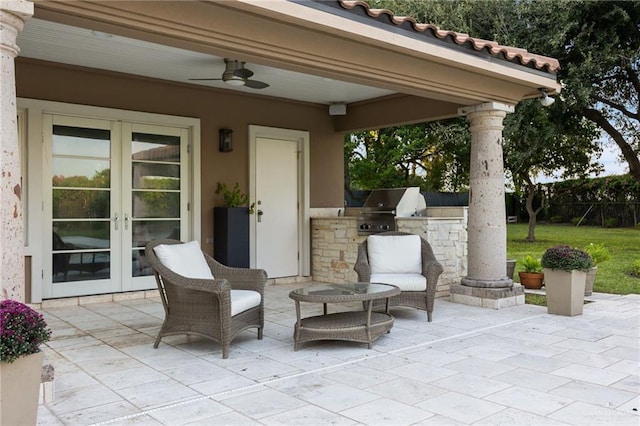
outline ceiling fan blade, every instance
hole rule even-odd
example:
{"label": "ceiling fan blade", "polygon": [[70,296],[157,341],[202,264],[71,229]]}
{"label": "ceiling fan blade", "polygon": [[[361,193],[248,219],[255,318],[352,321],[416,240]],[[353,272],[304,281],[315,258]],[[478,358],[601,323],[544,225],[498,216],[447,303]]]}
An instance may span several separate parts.
{"label": "ceiling fan blade", "polygon": [[234,76],[239,77],[246,80],[247,79],[254,75],[254,74],[251,70],[244,68],[237,68],[233,73]]}
{"label": "ceiling fan blade", "polygon": [[266,83],[261,81],[253,80],[245,80],[245,86],[254,89],[262,89],[270,86]]}
{"label": "ceiling fan blade", "polygon": [[225,70],[222,75],[222,78],[190,78],[189,81],[222,81],[230,85],[237,86],[243,85],[249,88],[256,89],[263,89],[270,86],[266,82],[248,79],[254,75],[254,72],[244,67],[244,62],[227,58],[225,58]]}

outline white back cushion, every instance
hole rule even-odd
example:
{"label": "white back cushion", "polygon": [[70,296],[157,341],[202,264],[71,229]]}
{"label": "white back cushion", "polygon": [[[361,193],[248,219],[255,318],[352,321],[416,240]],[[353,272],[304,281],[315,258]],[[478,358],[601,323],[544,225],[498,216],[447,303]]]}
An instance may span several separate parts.
{"label": "white back cushion", "polygon": [[191,241],[180,244],[162,244],[155,247],[154,252],[162,264],[174,272],[187,278],[206,279],[212,279],[214,278],[197,241]]}
{"label": "white back cushion", "polygon": [[381,236],[377,235],[370,235],[367,240],[368,256],[372,274],[404,273],[403,274],[415,273],[419,274],[422,272],[421,255],[421,241],[418,235]]}

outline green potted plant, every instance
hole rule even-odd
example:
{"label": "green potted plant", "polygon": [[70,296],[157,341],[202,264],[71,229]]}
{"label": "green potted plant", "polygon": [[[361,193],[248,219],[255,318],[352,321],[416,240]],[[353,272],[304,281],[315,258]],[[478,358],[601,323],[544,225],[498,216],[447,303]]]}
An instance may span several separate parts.
{"label": "green potted plant", "polygon": [[520,260],[520,265],[522,266],[523,270],[518,273],[520,279],[520,283],[527,289],[540,289],[543,284],[544,276],[540,260],[530,255],[528,255]]}
{"label": "green potted plant", "polygon": [[24,304],[14,300],[7,299],[0,301],[0,387],[2,394],[0,405],[0,424],[4,425],[17,424],[36,424],[41,372],[44,355],[39,346],[50,339],[51,334],[41,314]]}
{"label": "green potted plant", "polygon": [[253,213],[253,206],[247,207],[249,199],[247,195],[241,191],[237,181],[232,188],[219,181],[215,193],[222,196],[223,206],[214,208],[214,258],[219,262],[225,265],[235,267],[249,267],[249,215]]}
{"label": "green potted plant", "polygon": [[582,250],[565,245],[559,245],[547,249],[542,257],[541,262],[545,276],[545,285],[547,296],[547,305],[549,313],[568,316],[582,315],[587,272],[593,265],[592,257]]}
{"label": "green potted plant", "polygon": [[224,207],[241,207],[247,204],[248,200],[248,196],[241,191],[239,187],[239,183],[237,181],[233,187],[234,188],[230,188],[224,183],[218,182],[215,194],[223,195],[222,196],[224,203]]}
{"label": "green potted plant", "polygon": [[597,244],[591,243],[583,248],[584,251],[591,256],[594,265],[587,273],[585,288],[585,296],[590,296],[593,291],[593,286],[595,281],[598,265],[603,262],[610,259],[610,254],[608,250],[601,244]]}

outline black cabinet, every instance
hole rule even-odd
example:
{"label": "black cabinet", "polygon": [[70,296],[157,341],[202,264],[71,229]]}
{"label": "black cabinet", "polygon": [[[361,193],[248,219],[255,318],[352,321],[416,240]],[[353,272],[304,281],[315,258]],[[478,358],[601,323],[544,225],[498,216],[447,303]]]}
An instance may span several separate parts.
{"label": "black cabinet", "polygon": [[214,259],[227,266],[249,268],[249,207],[214,207]]}

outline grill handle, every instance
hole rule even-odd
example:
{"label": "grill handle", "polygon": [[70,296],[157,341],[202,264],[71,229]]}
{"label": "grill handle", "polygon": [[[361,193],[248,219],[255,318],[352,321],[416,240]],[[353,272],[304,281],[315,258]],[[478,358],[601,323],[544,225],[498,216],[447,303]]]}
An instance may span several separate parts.
{"label": "grill handle", "polygon": [[396,215],[396,211],[395,210],[385,211],[377,210],[373,210],[375,211],[363,211],[359,214],[362,215],[380,214],[389,215]]}

